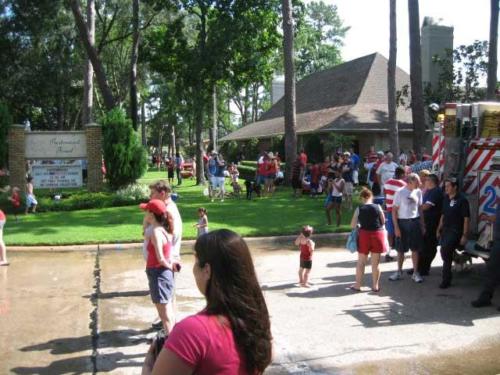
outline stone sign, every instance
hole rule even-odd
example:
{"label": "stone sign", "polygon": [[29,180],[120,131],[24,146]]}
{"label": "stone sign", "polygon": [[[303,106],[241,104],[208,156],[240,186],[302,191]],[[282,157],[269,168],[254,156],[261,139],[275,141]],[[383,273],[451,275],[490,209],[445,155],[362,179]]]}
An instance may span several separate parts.
{"label": "stone sign", "polygon": [[78,159],[87,157],[87,148],[86,133],[84,132],[74,131],[76,132],[27,132],[25,135],[25,159]]}
{"label": "stone sign", "polygon": [[34,165],[32,168],[33,183],[35,188],[60,188],[81,187],[83,184],[82,173],[82,169],[80,165]]}

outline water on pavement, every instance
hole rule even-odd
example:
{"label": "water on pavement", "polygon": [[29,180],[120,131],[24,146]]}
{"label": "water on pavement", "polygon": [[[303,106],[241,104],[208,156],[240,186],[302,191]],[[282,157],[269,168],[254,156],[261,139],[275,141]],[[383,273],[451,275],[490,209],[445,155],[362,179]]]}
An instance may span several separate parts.
{"label": "water on pavement", "polygon": [[[474,264],[470,271],[456,274],[454,287],[445,291],[438,289],[440,264],[437,259],[431,275],[423,284],[414,284],[409,277],[393,284],[386,279],[396,266],[394,262],[382,264],[381,292],[377,294],[369,292],[370,267],[365,276],[366,288],[359,294],[348,289],[354,280],[355,256],[343,250],[321,247],[314,255],[312,278],[313,287],[309,289],[296,287],[298,252],[282,248],[252,248],[255,263],[271,316],[274,341],[274,361],[267,374],[467,374],[494,374],[500,372],[500,315],[494,307],[476,310],[469,307],[470,300],[475,298],[480,287],[484,265]],[[27,253],[10,253],[11,267],[0,267],[0,374],[90,374],[95,373],[138,374],[149,340],[155,332],[149,326],[155,319],[155,312],[149,297],[141,250],[99,252]],[[184,268],[177,278],[177,306],[179,318],[200,311],[205,301],[196,288],[191,272],[193,259],[191,255],[184,255]],[[500,298],[496,297],[493,304],[500,305]]]}

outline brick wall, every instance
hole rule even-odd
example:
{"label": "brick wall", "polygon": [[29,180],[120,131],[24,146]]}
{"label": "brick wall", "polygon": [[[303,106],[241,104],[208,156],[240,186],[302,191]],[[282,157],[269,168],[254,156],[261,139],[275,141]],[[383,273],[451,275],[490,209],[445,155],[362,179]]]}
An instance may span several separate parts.
{"label": "brick wall", "polygon": [[101,168],[102,166],[102,129],[100,125],[96,124],[86,124],[85,129],[87,140],[87,154],[88,170],[87,189],[92,192],[102,191],[103,177]]}
{"label": "brick wall", "polygon": [[10,187],[19,187],[24,194],[26,187],[26,171],[25,148],[25,129],[24,125],[12,125],[9,130],[8,139],[8,143],[9,151],[8,155],[9,159],[9,171],[10,175],[9,180]]}

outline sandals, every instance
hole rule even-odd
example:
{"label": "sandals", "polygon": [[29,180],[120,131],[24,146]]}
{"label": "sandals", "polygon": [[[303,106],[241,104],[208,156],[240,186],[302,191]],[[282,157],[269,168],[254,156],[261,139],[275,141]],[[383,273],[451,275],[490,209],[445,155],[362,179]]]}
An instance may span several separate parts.
{"label": "sandals", "polygon": [[380,287],[376,289],[374,288],[370,289],[372,290],[372,292],[376,293],[380,292]]}
{"label": "sandals", "polygon": [[359,288],[357,288],[353,285],[348,288],[351,290],[357,292],[361,292],[361,289]]}

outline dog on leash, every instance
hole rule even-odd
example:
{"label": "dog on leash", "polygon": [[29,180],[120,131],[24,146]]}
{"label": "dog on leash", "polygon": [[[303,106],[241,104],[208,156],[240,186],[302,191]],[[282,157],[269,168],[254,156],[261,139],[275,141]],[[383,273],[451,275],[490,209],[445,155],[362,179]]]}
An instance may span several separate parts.
{"label": "dog on leash", "polygon": [[246,199],[251,200],[254,192],[259,198],[261,195],[261,186],[254,181],[252,180],[245,180],[246,194]]}
{"label": "dog on leash", "polygon": [[462,272],[468,270],[472,265],[472,257],[468,254],[464,252],[460,251],[455,251],[453,256],[454,270],[458,272]]}

